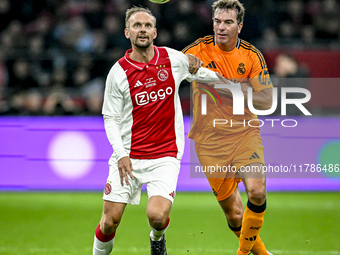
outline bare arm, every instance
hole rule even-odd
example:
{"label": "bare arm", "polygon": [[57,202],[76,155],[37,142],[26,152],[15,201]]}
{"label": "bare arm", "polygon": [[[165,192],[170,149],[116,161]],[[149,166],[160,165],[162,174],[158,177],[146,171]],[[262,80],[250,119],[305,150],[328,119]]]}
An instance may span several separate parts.
{"label": "bare arm", "polygon": [[[254,108],[258,110],[267,110],[271,108],[272,104],[272,88],[269,88],[256,92],[252,90],[253,104]],[[248,88],[252,88],[252,87],[248,82],[246,83],[241,83],[241,89],[244,95],[245,103],[245,105],[247,105],[248,95]],[[215,89],[218,93],[219,94],[227,97],[232,98],[233,96],[229,89],[225,88],[217,88],[219,89]],[[224,82],[226,84],[231,84],[231,82],[220,74],[216,73],[220,80]],[[213,84],[219,83],[221,82],[216,82]]]}
{"label": "bare arm", "polygon": [[[257,92],[252,91],[252,100],[254,108],[258,110],[267,110],[271,108],[272,104],[272,88],[268,88]],[[245,90],[243,84],[241,84],[242,88],[242,92],[244,93],[245,99],[245,103],[247,103],[248,97],[248,84],[246,89]]]}

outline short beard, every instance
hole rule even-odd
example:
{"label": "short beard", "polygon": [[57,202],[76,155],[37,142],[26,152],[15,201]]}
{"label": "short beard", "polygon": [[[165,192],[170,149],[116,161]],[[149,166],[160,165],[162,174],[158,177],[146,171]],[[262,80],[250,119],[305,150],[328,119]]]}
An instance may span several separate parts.
{"label": "short beard", "polygon": [[143,48],[148,48],[150,46],[152,42],[148,42],[150,41],[144,43],[140,43],[137,41],[133,42],[133,44],[138,48],[145,49]]}

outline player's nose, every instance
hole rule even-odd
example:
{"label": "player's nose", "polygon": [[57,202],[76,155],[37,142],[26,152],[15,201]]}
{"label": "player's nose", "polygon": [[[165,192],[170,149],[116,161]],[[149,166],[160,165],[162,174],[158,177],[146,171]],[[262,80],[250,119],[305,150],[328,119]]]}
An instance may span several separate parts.
{"label": "player's nose", "polygon": [[221,23],[218,28],[220,31],[225,31],[226,29],[226,25],[222,23]]}

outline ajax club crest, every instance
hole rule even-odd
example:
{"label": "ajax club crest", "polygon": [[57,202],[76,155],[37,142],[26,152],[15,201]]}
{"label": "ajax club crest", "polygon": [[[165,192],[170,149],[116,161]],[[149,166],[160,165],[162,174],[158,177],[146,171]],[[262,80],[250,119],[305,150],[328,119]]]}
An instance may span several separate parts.
{"label": "ajax club crest", "polygon": [[168,72],[164,69],[160,70],[159,70],[157,74],[158,79],[162,81],[166,81],[167,80],[169,76]]}

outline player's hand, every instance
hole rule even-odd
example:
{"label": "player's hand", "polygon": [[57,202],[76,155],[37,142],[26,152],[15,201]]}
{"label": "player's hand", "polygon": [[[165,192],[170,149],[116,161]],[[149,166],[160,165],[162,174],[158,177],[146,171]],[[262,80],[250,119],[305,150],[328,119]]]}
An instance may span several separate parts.
{"label": "player's hand", "polygon": [[197,57],[191,54],[186,54],[189,64],[189,72],[192,74],[196,74],[198,72],[199,68],[203,66],[203,62]]}
{"label": "player's hand", "polygon": [[121,158],[118,162],[118,166],[120,177],[121,185],[124,186],[124,180],[128,186],[129,184],[128,175],[130,176],[133,181],[134,179],[134,177],[132,173],[132,164],[130,158],[128,156]]}
{"label": "player's hand", "polygon": [[240,83],[235,83],[229,80],[219,73],[217,72],[215,72],[216,76],[220,79],[218,81],[207,83],[207,85],[212,86],[216,91],[219,95],[221,95],[232,98],[233,96],[232,92],[230,90],[227,86],[226,87],[220,86],[220,88],[216,88],[215,84],[216,85],[226,85],[230,86],[234,87],[238,89],[241,89],[241,87]]}
{"label": "player's hand", "polygon": [[220,83],[222,82],[223,84],[234,85],[239,85],[239,83],[234,83],[226,78],[221,74],[219,72],[215,72],[216,75],[220,80],[221,81],[216,83]]}
{"label": "player's hand", "polygon": [[222,75],[218,72],[215,72],[216,76],[221,80],[214,83],[216,84],[217,83],[227,84],[228,85],[232,85],[234,86],[242,89],[242,87],[240,83],[236,83],[229,80]]}
{"label": "player's hand", "polygon": [[223,82],[225,82],[229,83],[229,81],[222,75],[218,72],[215,72],[216,76]]}

